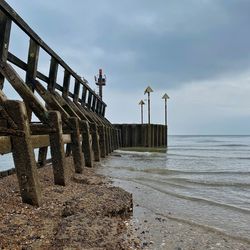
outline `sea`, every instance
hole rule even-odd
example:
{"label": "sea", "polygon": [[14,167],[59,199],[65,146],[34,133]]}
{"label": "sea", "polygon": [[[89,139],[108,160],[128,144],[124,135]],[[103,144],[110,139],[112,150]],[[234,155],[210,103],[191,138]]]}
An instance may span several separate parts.
{"label": "sea", "polygon": [[137,201],[139,205],[151,211],[156,214],[191,224],[197,225],[212,231],[218,231],[229,236],[250,241],[250,136],[169,136],[169,146],[166,153],[135,152],[118,150],[111,156],[105,159],[101,164],[100,173],[112,178],[114,184],[122,187],[133,193],[133,190],[137,190]]}

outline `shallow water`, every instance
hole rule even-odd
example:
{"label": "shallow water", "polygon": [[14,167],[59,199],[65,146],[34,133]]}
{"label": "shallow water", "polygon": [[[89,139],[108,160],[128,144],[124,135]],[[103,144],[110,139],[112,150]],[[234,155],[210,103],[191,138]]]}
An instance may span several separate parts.
{"label": "shallow water", "polygon": [[140,204],[156,213],[178,219],[208,227],[213,230],[218,230],[235,237],[250,239],[250,136],[170,136],[169,141],[169,148],[166,154],[158,153],[141,153],[117,151],[122,157],[112,156],[104,160],[102,164],[101,173],[112,177],[116,183],[132,191],[132,187],[140,190]]}

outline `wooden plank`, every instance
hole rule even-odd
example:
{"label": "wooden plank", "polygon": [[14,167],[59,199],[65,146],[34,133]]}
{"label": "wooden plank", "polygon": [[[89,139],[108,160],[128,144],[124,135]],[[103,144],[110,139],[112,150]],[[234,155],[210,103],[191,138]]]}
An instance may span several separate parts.
{"label": "wooden plank", "polygon": [[49,81],[49,78],[43,74],[41,72],[37,71],[37,78],[45,82],[46,83],[50,82]]}
{"label": "wooden plank", "polygon": [[83,90],[82,94],[81,103],[83,106],[87,103],[86,102],[87,88],[84,86],[83,85]]}
{"label": "wooden plank", "polygon": [[50,142],[49,135],[34,135],[30,137],[32,138],[31,139],[33,148],[39,148],[46,147],[50,145]]}
{"label": "wooden plank", "polygon": [[63,143],[66,144],[67,144],[72,142],[71,137],[71,135],[69,134],[64,134],[62,135]]}
{"label": "wooden plank", "polygon": [[4,12],[0,11],[0,35],[1,33],[0,40],[0,60],[7,62],[9,43],[10,39],[11,25],[11,19],[7,16],[6,16]]}
{"label": "wooden plank", "polygon": [[90,130],[88,122],[84,121],[80,121],[80,127],[82,134],[82,147],[85,159],[85,163],[87,167],[93,167],[93,153],[92,144],[92,140],[90,132]]}
{"label": "wooden plank", "polygon": [[74,93],[73,101],[76,102],[78,102],[79,96],[80,86],[80,82],[77,80],[75,80]]}
{"label": "wooden plank", "polygon": [[[10,18],[6,16],[4,12],[0,11],[0,35],[1,33],[0,40],[0,60],[5,62],[7,61],[9,44],[10,39],[11,25],[11,20]],[[1,73],[0,75],[0,89],[3,89],[4,79],[4,77]]]}
{"label": "wooden plank", "polygon": [[[60,112],[63,120],[65,123],[69,125],[70,124],[68,121],[68,120],[70,116],[62,107],[58,101],[56,100],[55,96],[44,88],[42,84],[38,81],[36,81],[35,86],[34,85],[36,91],[37,91],[40,96],[41,96],[48,106],[50,110],[56,110]],[[50,125],[53,126],[53,124]]]}
{"label": "wooden plank", "polygon": [[37,162],[40,168],[41,167],[42,167],[46,165],[47,155],[48,151],[48,147],[41,147],[43,148],[39,148],[38,157],[38,162]]}
{"label": "wooden plank", "polygon": [[68,178],[67,178],[68,173],[65,158],[64,146],[62,134],[62,122],[60,113],[57,111],[53,111],[49,112],[49,118],[52,125],[53,123],[56,130],[56,133],[54,133],[50,134],[50,141],[52,160],[54,178],[54,182],[56,185],[60,185],[65,186]]}
{"label": "wooden plank", "polygon": [[96,107],[97,99],[96,100],[95,96],[93,96],[93,100],[91,108],[94,112],[96,111]]}
{"label": "wooden plank", "polygon": [[88,100],[87,105],[88,109],[91,109],[91,105],[92,99],[93,96],[91,92],[88,92]]}
{"label": "wooden plank", "polygon": [[29,107],[41,121],[48,124],[47,111],[46,109],[36,97],[33,93],[29,88],[19,76],[12,66],[7,63],[1,62],[0,63],[0,71],[4,76],[10,82],[13,87],[23,99],[29,106]]}
{"label": "wooden plank", "polygon": [[[33,148],[40,148],[50,146],[49,135],[32,135],[31,138]],[[12,152],[10,137],[11,136],[0,136],[0,154],[7,154]],[[62,134],[63,142],[64,144],[71,143],[71,135],[69,134],[64,134],[63,136]],[[82,137],[79,138],[82,140]]]}
{"label": "wooden plank", "polygon": [[70,79],[70,75],[69,71],[65,70],[64,74],[63,89],[62,94],[64,98],[68,96],[69,91]]}
{"label": "wooden plank", "polygon": [[10,136],[1,136],[0,139],[0,154],[7,154],[11,152],[11,141]]}
{"label": "wooden plank", "polygon": [[80,133],[79,122],[77,118],[74,117],[69,119],[72,125],[72,135],[71,133],[72,141],[71,146],[74,164],[75,170],[75,172],[81,174],[85,165],[85,161],[82,148],[81,139]]}
{"label": "wooden plank", "polygon": [[22,201],[29,204],[39,206],[41,203],[41,195],[40,184],[38,178],[37,168],[34,151],[32,146],[28,119],[24,103],[17,101],[6,101],[5,105],[10,115],[17,125],[19,130],[21,130],[24,132],[24,136],[12,136],[11,139],[12,148],[13,153],[12,153],[15,165]]}
{"label": "wooden plank", "polygon": [[28,58],[27,68],[26,77],[26,83],[34,92],[34,86],[33,88],[34,82],[34,81],[36,78],[37,70],[39,55],[39,45],[32,39],[30,39],[29,49]]}
{"label": "wooden plank", "polygon": [[[26,73],[26,77],[25,81],[28,87],[34,92],[34,82],[36,78],[38,62],[39,54],[39,47],[37,43],[34,40],[30,39],[29,49],[28,58],[27,69]],[[31,121],[32,117],[32,110],[29,109],[28,103],[26,103],[27,113],[28,113],[29,121]]]}
{"label": "wooden plank", "polygon": [[58,64],[57,60],[53,57],[52,56],[51,61],[49,75],[48,89],[50,92],[54,92],[56,87],[56,83],[58,70]]}
{"label": "wooden plank", "polygon": [[15,56],[15,55],[10,52],[8,52],[8,61],[12,63],[18,67],[25,71],[27,71],[28,66],[27,63],[26,63],[19,58]]}

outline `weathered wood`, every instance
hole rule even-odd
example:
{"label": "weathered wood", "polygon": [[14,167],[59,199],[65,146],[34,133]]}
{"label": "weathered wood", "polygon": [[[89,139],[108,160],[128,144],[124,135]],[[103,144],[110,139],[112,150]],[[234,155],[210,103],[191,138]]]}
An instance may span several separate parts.
{"label": "weathered wood", "polygon": [[90,128],[92,139],[92,146],[94,154],[94,160],[97,162],[99,162],[101,157],[100,152],[99,136],[98,131],[97,125],[94,123],[90,123]]}
{"label": "weathered wood", "polygon": [[50,69],[49,74],[49,78],[48,89],[50,92],[54,92],[56,87],[56,83],[58,70],[58,64],[57,60],[53,57],[51,57]]}
{"label": "weathered wood", "polygon": [[13,87],[19,94],[23,99],[29,106],[30,108],[41,121],[45,123],[48,123],[48,116],[46,108],[44,107],[29,88],[19,76],[13,68],[13,67],[8,64],[9,63],[0,62],[0,71],[4,76],[10,82]]}
{"label": "weathered wood", "polygon": [[75,112],[75,109],[69,104],[74,103],[69,99],[67,97],[68,101],[67,101],[61,96],[57,93],[55,92],[53,95],[53,97],[67,113],[68,115],[72,117],[77,117],[79,120],[83,117],[77,112]]}
{"label": "weathered wood", "polygon": [[92,144],[92,140],[90,132],[90,130],[88,122],[84,121],[81,121],[80,123],[80,127],[82,134],[82,146],[84,154],[85,159],[85,163],[87,167],[93,167],[93,155]]}
{"label": "weathered wood", "polygon": [[86,102],[87,89],[84,85],[83,88],[81,102],[82,105],[85,106]]}
{"label": "weathered wood", "polygon": [[38,81],[36,81],[35,84],[35,89],[38,93],[43,99],[46,103],[49,109],[51,110],[55,110],[59,111],[63,120],[66,124],[70,125],[69,121],[68,120],[70,116],[61,106],[59,102],[56,100],[55,96],[44,88],[42,84]]}
{"label": "weathered wood", "polygon": [[57,111],[53,111],[49,112],[49,118],[51,125],[52,123],[55,129],[57,129],[55,133],[50,134],[50,143],[51,149],[52,161],[54,177],[54,183],[57,185],[61,185],[65,186],[68,178],[68,172],[66,166],[64,148],[63,136],[62,129],[62,122],[60,113]]}
{"label": "weathered wood", "polygon": [[55,132],[55,129],[48,126],[49,125],[38,123],[30,123],[30,127],[32,135],[42,135],[51,133]]}
{"label": "weathered wood", "polygon": [[41,167],[45,166],[47,158],[48,147],[41,147],[40,149],[39,147],[38,158],[38,163],[39,167]]}
{"label": "weathered wood", "polygon": [[27,63],[26,63],[19,58],[15,56],[15,55],[10,52],[8,52],[8,61],[12,63],[18,67],[24,70],[25,71],[27,71],[28,66]]}
{"label": "weathered wood", "polygon": [[[11,23],[11,19],[5,15],[1,10],[0,13],[0,35],[1,33],[0,40],[0,60],[5,62],[7,61],[9,44],[10,39]],[[1,73],[0,75],[0,89],[3,89],[4,79],[4,77]]]}
{"label": "weathered wood", "polygon": [[95,113],[96,108],[96,104],[97,100],[95,96],[93,96],[93,99],[91,108]]}
{"label": "weathered wood", "polygon": [[34,86],[33,88],[34,82],[34,81],[36,78],[37,68],[38,64],[39,52],[39,47],[37,43],[34,40],[30,39],[29,50],[27,67],[26,78],[26,83],[34,92]]}
{"label": "weathered wood", "polygon": [[0,136],[0,154],[5,154],[10,153],[12,149],[11,144],[11,140],[9,136]]}
{"label": "weathered wood", "polygon": [[81,141],[79,125],[78,119],[74,117],[72,118],[70,118],[70,122],[72,125],[72,132],[71,137],[72,141],[71,144],[73,159],[74,160],[75,172],[81,174],[85,165],[85,162],[82,148]]}
{"label": "weathered wood", "polygon": [[69,91],[70,79],[70,75],[69,71],[65,70],[64,74],[63,89],[62,94],[64,98],[68,97]]}
{"label": "weathered wood", "polygon": [[74,93],[74,97],[73,98],[74,102],[78,102],[79,98],[80,84],[81,83],[77,80],[75,80]]}
{"label": "weathered wood", "polygon": [[31,38],[42,48],[52,57],[66,70],[70,72],[70,74],[89,90],[95,96],[100,100],[101,100],[99,96],[87,85],[87,81],[76,74],[59,56],[41,39],[27,24],[5,1],[0,1],[0,10],[1,10],[19,27]]}
{"label": "weathered wood", "polygon": [[[26,79],[25,81],[29,88],[34,92],[34,82],[36,78],[37,68],[38,64],[39,52],[39,47],[35,41],[31,39],[30,40],[29,51],[28,55],[28,59],[26,75]],[[29,119],[30,122],[31,120],[32,114],[32,110],[30,110],[28,105],[26,102],[26,107]]]}
{"label": "weathered wood", "polygon": [[9,115],[5,109],[4,106],[3,107],[0,100],[0,115],[1,115],[3,119],[5,119],[10,127],[10,128],[15,129],[17,129],[17,126],[13,120]]}
{"label": "weathered wood", "polygon": [[25,106],[22,102],[16,101],[6,101],[5,105],[10,115],[17,125],[19,130],[21,130],[24,132],[24,136],[20,137],[14,136],[11,137],[12,148],[13,152],[13,157],[17,174],[21,195],[23,202],[33,205],[39,206],[41,202],[41,197],[40,186],[38,178],[37,170],[34,152],[31,141],[31,137],[30,133],[29,124],[26,111]]}
{"label": "weathered wood", "polygon": [[25,135],[23,133],[23,131],[16,129],[10,129],[5,127],[1,127],[0,125],[0,135],[12,135],[17,136],[21,136]]}
{"label": "weathered wood", "polygon": [[88,100],[87,105],[88,109],[91,109],[92,98],[93,96],[91,92],[88,92]]}
{"label": "weathered wood", "polygon": [[104,125],[99,125],[98,128],[99,139],[100,153],[102,158],[105,158],[106,156],[106,145],[105,140],[106,142],[105,133],[105,129]]}

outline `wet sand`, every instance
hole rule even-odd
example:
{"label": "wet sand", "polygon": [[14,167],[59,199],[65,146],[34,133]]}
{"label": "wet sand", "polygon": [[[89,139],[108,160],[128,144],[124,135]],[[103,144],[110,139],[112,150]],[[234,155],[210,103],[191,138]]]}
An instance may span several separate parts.
{"label": "wet sand", "polygon": [[[183,219],[176,217],[174,210],[169,211],[164,208],[160,211],[153,210],[152,202],[155,202],[149,198],[153,191],[149,188],[129,180],[121,179],[113,179],[113,185],[118,186],[133,194],[134,207],[133,218],[130,222],[130,224],[134,229],[134,235],[140,240],[141,248],[144,249],[150,249],[179,250],[198,250],[215,249],[246,250],[250,249],[250,242],[248,239],[238,238],[232,235],[228,235],[218,230],[215,230],[205,226],[194,223],[189,218]],[[114,153],[112,156],[119,157],[119,153]],[[102,168],[99,172],[103,173]],[[108,173],[105,170],[104,173]],[[164,213],[160,212],[164,210]]]}
{"label": "wet sand", "polygon": [[139,245],[138,240],[134,240],[131,230],[126,221],[131,216],[133,204],[131,195],[120,188],[112,187],[108,181],[103,176],[97,175],[95,169],[85,169],[83,175],[73,175],[73,176],[66,187],[56,186],[53,183],[52,167],[48,166],[39,170],[39,178],[41,183],[43,199],[42,206],[38,208],[22,203],[18,187],[16,175],[9,176],[0,180],[0,199],[1,203],[0,212],[0,249],[108,249],[128,249],[131,247],[136,249],[136,245]]}

